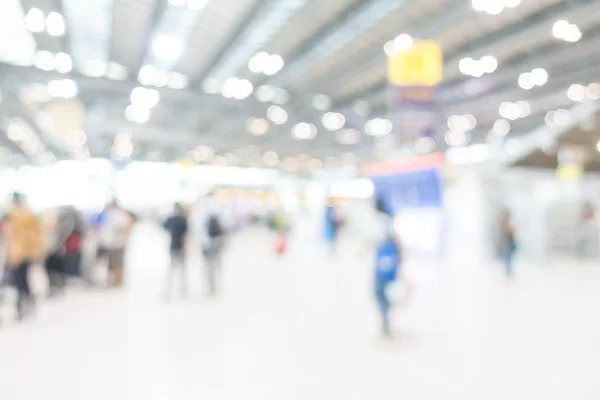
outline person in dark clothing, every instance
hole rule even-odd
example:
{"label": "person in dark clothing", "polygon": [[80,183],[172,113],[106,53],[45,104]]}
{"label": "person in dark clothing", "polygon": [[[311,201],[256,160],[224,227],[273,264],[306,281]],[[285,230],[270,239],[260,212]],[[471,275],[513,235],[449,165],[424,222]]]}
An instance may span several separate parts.
{"label": "person in dark clothing", "polygon": [[187,296],[187,290],[186,245],[188,230],[188,224],[186,212],[180,204],[176,204],[174,213],[166,220],[163,226],[170,235],[170,253],[171,265],[168,272],[167,285],[165,289],[165,297],[169,298],[171,294],[171,289],[173,277],[176,270],[181,271],[181,288],[182,296]]}

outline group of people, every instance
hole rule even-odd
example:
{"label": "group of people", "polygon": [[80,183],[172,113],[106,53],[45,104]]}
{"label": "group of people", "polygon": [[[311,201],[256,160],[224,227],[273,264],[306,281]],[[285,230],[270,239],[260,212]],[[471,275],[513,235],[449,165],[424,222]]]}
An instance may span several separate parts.
{"label": "group of people", "polygon": [[[109,272],[108,287],[120,287],[123,281],[124,252],[133,220],[130,214],[112,202],[93,221],[89,221],[73,207],[64,207],[38,215],[27,207],[23,194],[13,194],[12,204],[2,219],[0,234],[3,249],[0,264],[0,289],[4,289],[11,286],[15,288],[17,293],[16,310],[17,319],[21,320],[35,313],[36,298],[30,285],[30,271],[34,265],[39,265],[48,275],[48,296],[53,297],[63,294],[70,278],[76,278],[90,285],[98,284],[92,270],[101,260],[108,266]],[[91,239],[95,240],[94,255],[87,257],[84,243]],[[0,302],[2,302],[4,290],[0,290]]]}
{"label": "group of people", "polygon": [[180,204],[175,204],[173,212],[163,223],[163,228],[169,233],[170,251],[170,266],[164,295],[167,300],[171,297],[171,289],[175,274],[179,272],[182,296],[187,296],[188,292],[187,283],[187,262],[194,250],[199,248],[204,259],[205,274],[210,295],[214,296],[217,292],[217,278],[220,269],[227,228],[213,199],[210,194],[206,199],[190,209]]}

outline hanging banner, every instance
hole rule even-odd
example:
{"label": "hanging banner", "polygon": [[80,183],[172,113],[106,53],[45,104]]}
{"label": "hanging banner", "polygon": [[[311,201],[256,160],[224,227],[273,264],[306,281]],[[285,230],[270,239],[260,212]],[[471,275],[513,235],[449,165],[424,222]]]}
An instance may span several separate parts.
{"label": "hanging banner", "polygon": [[436,96],[436,86],[442,81],[443,65],[443,59],[441,47],[435,42],[429,41],[415,41],[411,50],[399,52],[388,57],[388,80],[389,84],[388,95],[389,117],[393,124],[396,135],[400,142],[412,142],[423,137],[435,137],[437,133],[437,127],[439,123],[439,111]]}

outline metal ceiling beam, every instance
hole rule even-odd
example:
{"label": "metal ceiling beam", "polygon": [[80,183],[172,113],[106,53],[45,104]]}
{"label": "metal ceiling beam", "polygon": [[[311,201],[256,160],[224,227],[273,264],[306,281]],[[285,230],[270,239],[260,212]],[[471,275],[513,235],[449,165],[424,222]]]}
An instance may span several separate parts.
{"label": "metal ceiling beam", "polygon": [[366,0],[358,3],[358,7],[339,23],[331,27],[326,34],[320,36],[314,39],[311,47],[300,56],[287,64],[281,72],[268,82],[269,84],[280,87],[288,85],[293,80],[307,71],[315,64],[325,59],[351,42],[361,33],[373,27],[391,13],[399,9],[405,4],[405,0]]}
{"label": "metal ceiling beam", "polygon": [[[499,31],[486,35],[459,48],[446,55],[444,74],[445,79],[451,79],[461,75],[458,66],[460,59],[469,56],[476,57],[488,54],[495,55],[499,49],[508,49],[513,52],[518,49],[517,43],[530,44],[532,37],[551,37],[551,22],[559,18],[565,18],[576,21],[594,16],[600,1],[596,0],[571,0],[568,4],[564,2],[559,3],[551,7],[546,8],[535,14],[523,20],[518,21],[505,27]],[[347,99],[341,99],[341,104],[347,103],[374,93],[383,91],[386,86],[384,74],[382,80],[377,84],[360,93],[354,93]]]}
{"label": "metal ceiling beam", "polygon": [[[472,18],[471,7],[469,3],[463,0],[456,0],[445,5],[442,9],[438,10],[432,15],[426,15],[421,20],[411,23],[399,33],[405,32],[418,39],[433,39],[445,30],[460,23],[466,19]],[[386,65],[386,57],[383,47],[385,42],[375,48],[367,50],[366,54],[358,60],[353,60],[334,70],[319,79],[310,82],[309,90],[317,90],[323,93],[327,93],[328,89],[346,78],[346,76],[356,71],[373,67],[373,65]]]}
{"label": "metal ceiling beam", "polygon": [[215,64],[206,75],[209,78],[215,78],[220,80],[224,80],[230,77],[235,76],[239,68],[266,45],[306,4],[306,0],[265,0],[247,22],[244,28],[238,35],[234,41],[229,45]]}
{"label": "metal ceiling beam", "polygon": [[[138,62],[136,63],[137,67],[135,71],[136,75],[140,68],[144,65],[145,61],[148,57],[151,52],[152,39],[157,27],[162,19],[168,6],[168,2],[166,1],[157,0],[155,1],[152,13],[151,21],[146,30],[144,36],[144,40],[140,43],[143,43],[145,47],[145,50],[140,52]],[[119,1],[124,1],[122,0],[116,0]]]}

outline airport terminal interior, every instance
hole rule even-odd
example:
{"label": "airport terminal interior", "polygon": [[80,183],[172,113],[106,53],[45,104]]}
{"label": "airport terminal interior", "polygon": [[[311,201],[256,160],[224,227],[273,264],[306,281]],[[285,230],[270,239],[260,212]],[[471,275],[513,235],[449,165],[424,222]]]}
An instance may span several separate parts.
{"label": "airport terminal interior", "polygon": [[600,141],[600,0],[0,0],[0,398],[9,400],[374,399],[599,400],[600,324],[593,316],[600,299]]}

